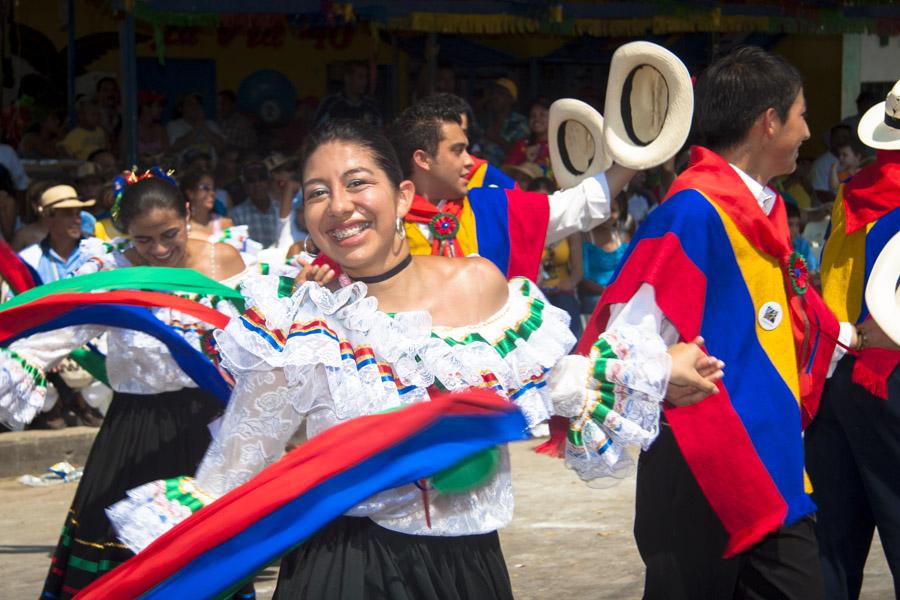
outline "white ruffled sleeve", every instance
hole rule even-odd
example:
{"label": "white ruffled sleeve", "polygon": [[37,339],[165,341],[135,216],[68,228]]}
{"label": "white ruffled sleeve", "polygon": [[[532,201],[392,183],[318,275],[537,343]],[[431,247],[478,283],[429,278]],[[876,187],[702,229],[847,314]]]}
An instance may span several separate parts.
{"label": "white ruffled sleeve", "polygon": [[626,449],[629,445],[646,449],[658,436],[660,405],[665,396],[671,365],[666,345],[651,327],[623,324],[603,333],[593,345],[589,356],[567,356],[551,371],[548,381],[556,415],[571,418],[567,432],[565,461],[585,481],[607,476],[622,477],[632,473],[634,462]]}
{"label": "white ruffled sleeve", "polygon": [[77,326],[33,335],[13,343],[7,348],[0,348],[0,422],[14,430],[21,430],[35,418],[44,408],[47,392],[46,371],[54,367],[73,350],[80,347],[101,333],[104,329],[93,326]]}

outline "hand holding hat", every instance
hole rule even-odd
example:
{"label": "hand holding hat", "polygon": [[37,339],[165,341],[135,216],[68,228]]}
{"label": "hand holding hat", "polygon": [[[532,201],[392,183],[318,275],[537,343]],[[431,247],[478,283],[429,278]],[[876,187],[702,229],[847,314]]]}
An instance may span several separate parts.
{"label": "hand holding hat", "polygon": [[[562,187],[571,187],[586,178],[607,170],[614,162],[630,169],[641,170],[659,165],[673,157],[686,141],[691,125],[693,109],[693,88],[688,70],[678,57],[663,47],[647,42],[640,41],[623,45],[613,54],[607,88],[604,118],[590,106],[574,99],[559,100],[552,105],[550,111],[549,141],[553,171]],[[572,120],[582,127],[572,126]]]}

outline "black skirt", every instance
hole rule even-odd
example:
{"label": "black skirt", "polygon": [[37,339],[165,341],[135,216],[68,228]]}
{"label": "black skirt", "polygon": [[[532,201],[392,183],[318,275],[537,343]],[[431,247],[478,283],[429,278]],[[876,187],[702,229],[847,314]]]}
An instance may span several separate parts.
{"label": "black skirt", "polygon": [[283,558],[274,599],[382,600],[474,600],[509,599],[513,598],[509,576],[502,553],[497,532],[457,537],[419,536],[399,533],[381,527],[368,518],[341,517],[324,528]]}
{"label": "black skirt", "polygon": [[41,598],[47,599],[70,598],[81,589],[131,557],[133,553],[118,541],[111,524],[106,517],[105,508],[124,498],[128,490],[150,481],[194,474],[211,440],[207,426],[222,410],[223,404],[210,394],[193,388],[153,395],[116,394],[92,447],[54,555]]}

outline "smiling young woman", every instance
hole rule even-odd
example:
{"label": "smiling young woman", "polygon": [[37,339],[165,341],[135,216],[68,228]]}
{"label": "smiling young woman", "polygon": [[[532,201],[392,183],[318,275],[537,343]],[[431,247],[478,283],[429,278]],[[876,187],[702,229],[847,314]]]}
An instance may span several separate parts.
{"label": "smiling young woman", "polygon": [[[582,410],[588,371],[600,357],[599,345],[594,357],[566,357],[575,341],[568,328],[568,314],[546,303],[537,286],[522,277],[508,281],[492,263],[479,257],[410,256],[402,221],[413,195],[412,183],[403,179],[396,155],[384,136],[361,124],[329,122],[309,137],[302,171],[306,220],[314,243],[356,281],[334,292],[307,280],[292,290],[277,277],[255,276],[244,279],[242,291],[251,310],[215,335],[225,368],[236,377],[236,386],[218,432],[195,478],[144,484],[108,511],[123,541],[137,551],[176,524],[170,516],[192,512],[247,481],[282,454],[291,435],[304,422],[309,438],[346,421],[429,400],[430,391],[487,388],[519,406],[531,431],[540,434],[557,401],[566,415],[575,416]],[[496,531],[512,520],[513,500],[508,452],[505,446],[495,449],[483,473],[455,489],[442,488],[434,478],[389,489],[365,500],[297,547],[282,560],[275,598],[511,598],[513,594]],[[696,345],[682,344],[669,355],[659,338],[644,339],[638,330],[624,328],[604,335],[619,350],[625,370],[640,362],[642,373],[657,372],[630,394],[650,419],[623,427],[631,433],[603,446],[601,463],[612,473],[629,459],[620,451],[626,443],[648,443],[656,433],[642,429],[658,411],[668,381],[693,385],[701,397],[716,388],[709,380],[721,377],[720,362],[704,356]],[[174,484],[190,493],[177,499],[156,492]]]}

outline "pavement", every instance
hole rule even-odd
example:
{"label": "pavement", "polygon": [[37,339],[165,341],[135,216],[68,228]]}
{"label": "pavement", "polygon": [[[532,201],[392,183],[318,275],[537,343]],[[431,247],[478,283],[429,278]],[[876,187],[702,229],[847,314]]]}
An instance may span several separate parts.
{"label": "pavement", "polygon": [[[543,600],[554,597],[628,600],[641,598],[643,567],[632,538],[634,491],[634,478],[626,479],[603,489],[588,488],[560,461],[531,453],[533,442],[512,445],[511,451],[516,502],[515,519],[500,535],[516,598],[520,600]],[[51,487],[31,488],[21,485],[11,477],[0,480],[0,572],[0,599],[35,598],[39,594],[60,529],[77,484],[63,484]],[[894,598],[892,581],[877,538],[867,563],[861,599],[872,600]],[[274,591],[277,570],[270,567],[257,578],[258,598],[269,599]],[[0,464],[6,462],[7,446],[2,444],[4,436],[21,434],[0,434]],[[43,468],[30,471],[35,475],[64,456],[46,458]],[[49,448],[48,436],[37,435]],[[60,446],[75,448],[73,442]]]}

